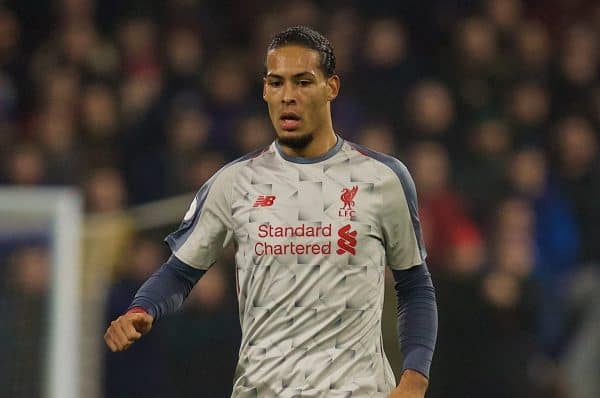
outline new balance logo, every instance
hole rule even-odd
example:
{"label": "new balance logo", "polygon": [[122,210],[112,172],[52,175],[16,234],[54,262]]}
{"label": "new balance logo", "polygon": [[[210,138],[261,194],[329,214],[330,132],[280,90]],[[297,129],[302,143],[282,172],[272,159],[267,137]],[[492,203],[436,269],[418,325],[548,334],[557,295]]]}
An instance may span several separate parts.
{"label": "new balance logo", "polygon": [[256,200],[253,205],[253,207],[269,207],[273,205],[276,198],[276,196],[272,195],[264,195],[266,196],[260,195]]}
{"label": "new balance logo", "polygon": [[340,239],[338,241],[338,248],[336,252],[339,256],[347,252],[353,255],[357,254],[356,253],[356,246],[357,242],[356,238],[357,234],[357,231],[351,230],[351,226],[352,225],[348,224],[338,230],[338,235]]}

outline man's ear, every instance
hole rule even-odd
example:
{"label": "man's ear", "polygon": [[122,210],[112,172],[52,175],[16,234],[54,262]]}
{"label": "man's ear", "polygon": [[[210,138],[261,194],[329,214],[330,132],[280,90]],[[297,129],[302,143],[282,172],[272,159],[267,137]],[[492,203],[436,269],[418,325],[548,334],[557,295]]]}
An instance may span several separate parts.
{"label": "man's ear", "polygon": [[328,101],[332,101],[333,100],[338,96],[340,88],[340,79],[338,75],[333,75],[327,79],[328,96],[327,97]]}

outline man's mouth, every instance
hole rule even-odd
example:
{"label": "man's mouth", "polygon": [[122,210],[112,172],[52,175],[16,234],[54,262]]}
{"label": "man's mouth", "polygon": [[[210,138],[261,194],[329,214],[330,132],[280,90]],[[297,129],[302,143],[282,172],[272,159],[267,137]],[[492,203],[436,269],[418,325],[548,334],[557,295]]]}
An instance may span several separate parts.
{"label": "man's mouth", "polygon": [[299,115],[293,112],[283,112],[280,117],[280,125],[283,130],[288,131],[292,131],[297,129],[301,123],[301,119]]}

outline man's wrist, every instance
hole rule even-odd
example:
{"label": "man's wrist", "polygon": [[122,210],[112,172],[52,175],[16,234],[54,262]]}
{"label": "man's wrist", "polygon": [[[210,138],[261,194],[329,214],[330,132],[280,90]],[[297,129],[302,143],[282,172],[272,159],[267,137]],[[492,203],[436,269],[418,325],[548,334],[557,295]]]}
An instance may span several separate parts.
{"label": "man's wrist", "polygon": [[421,373],[415,370],[411,369],[405,369],[402,374],[399,385],[403,390],[424,394],[427,389],[428,385],[428,379]]}

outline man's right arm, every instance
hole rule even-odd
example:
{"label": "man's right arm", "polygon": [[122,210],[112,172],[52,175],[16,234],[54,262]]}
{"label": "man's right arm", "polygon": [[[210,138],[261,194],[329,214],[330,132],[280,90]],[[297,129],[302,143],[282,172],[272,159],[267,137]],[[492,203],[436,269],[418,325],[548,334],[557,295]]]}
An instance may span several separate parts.
{"label": "man's right arm", "polygon": [[168,261],[145,282],[136,294],[126,314],[122,315],[111,323],[105,335],[106,343],[112,351],[120,351],[126,349],[144,334],[148,332],[156,320],[179,309],[195,284],[217,259],[232,237],[231,207],[230,194],[233,187],[231,169],[225,166],[203,185],[197,193],[182,221],[178,230],[172,233],[165,239],[171,250],[172,254]]}
{"label": "man's right arm", "polygon": [[150,330],[156,320],[179,309],[197,281],[201,278],[205,271],[188,266],[172,255],[167,262],[148,279],[137,292],[127,312],[112,322],[105,333],[104,338],[107,345],[113,352],[121,351],[126,349]]}
{"label": "man's right arm", "polygon": [[166,315],[174,312],[181,307],[185,299],[189,294],[193,287],[206,271],[194,268],[184,263],[172,255],[167,262],[148,279],[139,289],[128,309],[141,308],[151,315],[155,321]]}

